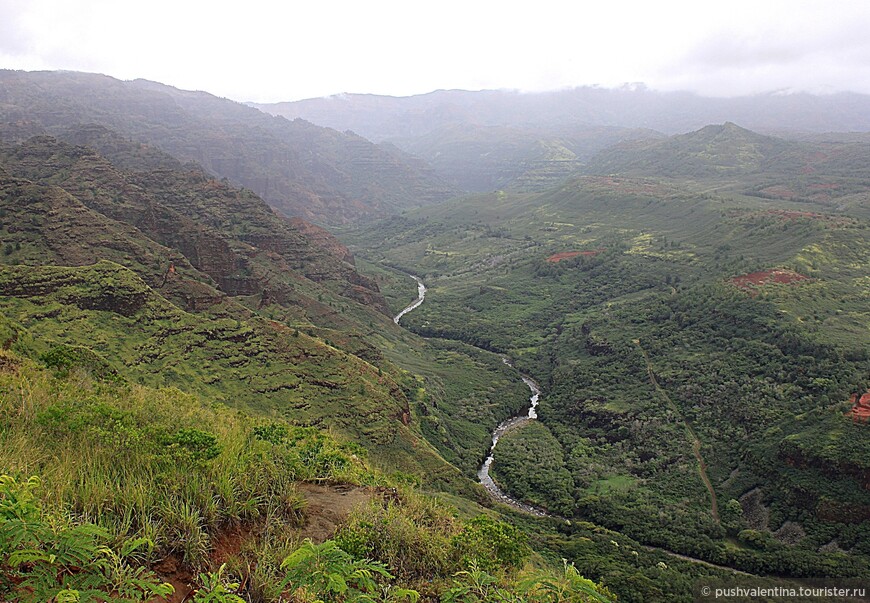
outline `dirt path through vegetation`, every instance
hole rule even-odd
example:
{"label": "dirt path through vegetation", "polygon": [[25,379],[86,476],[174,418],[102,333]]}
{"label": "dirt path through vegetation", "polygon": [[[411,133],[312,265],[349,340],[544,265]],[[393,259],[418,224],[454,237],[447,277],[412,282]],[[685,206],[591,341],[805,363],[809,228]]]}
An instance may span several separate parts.
{"label": "dirt path through vegetation", "polygon": [[644,549],[659,552],[675,558],[713,568],[726,571],[745,576],[754,577],[759,577],[755,574],[753,574],[727,566],[721,565],[693,557],[674,552],[663,548],[646,545],[642,545]]}
{"label": "dirt path through vegetation", "polygon": [[701,443],[691,426],[682,414],[679,409],[667,393],[660,385],[657,380],[648,355],[642,346],[639,339],[632,340],[637,346],[643,356],[646,363],[649,379],[657,392],[682,421],[691,440],[693,453],[698,462],[699,472],[700,476],[710,495],[711,503],[711,514],[716,524],[720,526],[720,518],[718,508],[717,496],[710,480],[707,474],[707,466],[701,454]]}

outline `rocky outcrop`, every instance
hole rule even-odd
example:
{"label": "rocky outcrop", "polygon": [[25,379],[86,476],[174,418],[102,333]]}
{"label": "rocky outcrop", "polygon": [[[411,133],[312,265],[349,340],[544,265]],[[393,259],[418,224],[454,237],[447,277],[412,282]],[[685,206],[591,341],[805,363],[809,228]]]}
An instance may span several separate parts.
{"label": "rocky outcrop", "polygon": [[865,423],[870,422],[870,390],[859,397],[857,392],[850,397],[850,402],[853,406],[847,414],[855,423]]}
{"label": "rocky outcrop", "polygon": [[27,298],[53,296],[62,303],[72,305],[84,310],[108,311],[125,316],[132,316],[142,309],[147,301],[150,290],[134,273],[112,262],[103,261],[89,267],[79,268],[16,266],[6,267],[0,274],[0,296]]}

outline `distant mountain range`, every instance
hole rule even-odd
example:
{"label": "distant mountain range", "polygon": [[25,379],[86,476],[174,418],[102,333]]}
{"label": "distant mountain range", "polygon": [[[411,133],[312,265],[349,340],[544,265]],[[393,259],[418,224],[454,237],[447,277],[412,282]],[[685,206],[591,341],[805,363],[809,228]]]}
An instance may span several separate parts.
{"label": "distant mountain range", "polygon": [[67,72],[28,72],[1,70],[0,75],[0,139],[19,142],[37,134],[49,134],[65,141],[73,128],[95,123],[134,141],[155,146],[178,159],[197,163],[210,173],[253,191],[282,213],[326,224],[338,224],[361,218],[383,216],[398,210],[446,199],[455,192],[421,162],[390,145],[376,145],[356,135],[316,126],[304,121],[272,117],[250,107],[202,92],[188,92],[146,80],[122,81],[102,75]]}
{"label": "distant mountain range", "polygon": [[562,128],[570,125],[607,126],[654,129],[669,134],[687,132],[711,123],[731,121],[760,132],[841,132],[870,130],[870,96],[853,93],[840,93],[828,95],[794,94],[767,94],[729,98],[702,97],[690,92],[658,92],[646,89],[608,89],[585,87],[561,91],[540,93],[522,93],[514,91],[479,91],[443,90],[421,95],[405,97],[348,94],[291,102],[253,105],[273,114],[293,119],[300,118],[341,130],[349,129],[374,141],[400,137],[419,136],[448,125],[466,123],[482,126],[500,126]]}
{"label": "distant mountain range", "polygon": [[263,110],[292,119],[300,118],[341,130],[351,130],[373,141],[387,141],[428,161],[440,176],[466,191],[485,191],[504,188],[541,190],[577,171],[596,153],[618,143],[641,140],[658,141],[666,135],[693,131],[713,123],[733,122],[755,131],[792,138],[805,137],[823,132],[870,132],[870,96],[848,93],[820,96],[805,94],[771,94],[731,98],[709,98],[682,92],[663,93],[644,89],[615,89],[580,88],[555,92],[525,93],[506,91],[440,91],[404,98],[350,94],[292,102],[254,105]]}

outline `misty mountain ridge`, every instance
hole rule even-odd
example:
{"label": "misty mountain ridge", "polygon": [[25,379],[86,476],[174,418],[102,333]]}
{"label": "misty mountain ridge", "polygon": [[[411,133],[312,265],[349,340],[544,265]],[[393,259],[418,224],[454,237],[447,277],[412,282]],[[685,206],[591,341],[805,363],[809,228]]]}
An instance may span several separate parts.
{"label": "misty mountain ridge", "polygon": [[[615,145],[630,155],[673,135],[697,131],[711,124],[732,123],[755,132],[808,141],[824,132],[870,132],[870,96],[846,92],[823,96],[802,93],[789,94],[775,93],[733,98],[709,98],[686,92],[658,92],[639,86],[611,89],[589,87],[550,92],[482,91],[442,90],[410,97],[345,94],[324,98],[256,106],[265,111],[290,118],[300,118],[341,130],[350,130],[375,141],[388,141],[428,162],[439,176],[464,191],[479,192],[501,189],[544,190],[575,174],[616,171],[595,155]],[[753,152],[748,149],[757,143],[730,141],[748,152],[711,172],[707,168],[717,153],[723,162],[730,151],[723,146],[719,151],[689,152],[684,158],[707,165],[673,168],[699,176],[698,170],[719,177],[738,169],[745,173],[762,156],[768,157],[779,143],[767,142]],[[678,146],[692,143],[689,139],[668,144]],[[617,158],[622,170],[626,158]]]}
{"label": "misty mountain ridge", "polygon": [[492,90],[479,91],[441,90],[417,96],[393,97],[364,94],[347,94],[290,102],[252,105],[272,114],[304,119],[341,130],[349,129],[374,141],[403,136],[419,136],[448,124],[463,123],[479,125],[510,125],[518,127],[565,127],[569,125],[612,126],[653,129],[670,134],[687,132],[711,123],[735,122],[754,130],[765,132],[789,131],[793,132],[870,131],[870,95],[844,92],[827,95],[770,93],[729,98],[704,97],[690,92],[659,92],[643,87],[611,89],[591,87],[581,87],[567,90],[533,93]]}
{"label": "misty mountain ridge", "polygon": [[393,147],[378,146],[359,136],[320,127],[302,120],[289,121],[264,114],[256,109],[203,92],[189,92],[146,80],[123,81],[96,74],[65,72],[24,72],[0,70],[0,119],[4,123],[0,137],[17,142],[42,133],[64,138],[70,128],[95,123],[136,141],[154,146],[184,162],[195,162],[213,174],[253,191],[285,215],[299,216],[316,222],[336,224],[365,217],[381,216],[403,208],[443,200],[455,193],[424,166]]}

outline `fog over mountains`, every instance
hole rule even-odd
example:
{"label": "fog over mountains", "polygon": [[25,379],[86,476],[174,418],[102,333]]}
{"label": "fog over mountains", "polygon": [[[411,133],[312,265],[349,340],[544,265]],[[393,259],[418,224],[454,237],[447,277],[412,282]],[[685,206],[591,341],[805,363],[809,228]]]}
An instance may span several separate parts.
{"label": "fog over mountains", "polygon": [[870,96],[853,93],[814,95],[805,93],[779,94],[774,93],[730,98],[703,97],[690,92],[659,92],[637,86],[612,89],[589,87],[542,93],[522,93],[514,91],[483,91],[441,90],[423,95],[404,97],[349,94],[293,102],[254,105],[268,112],[290,118],[300,117],[317,124],[354,132],[376,142],[395,137],[418,136],[452,124],[467,123],[482,126],[511,125],[517,127],[552,128],[574,125],[615,126],[652,129],[671,134],[698,129],[711,123],[734,122],[744,127],[766,133],[785,131],[795,132],[870,131]]}
{"label": "fog over mountains", "polygon": [[826,95],[796,94],[769,94],[729,98],[704,97],[688,92],[658,92],[639,86],[610,89],[588,87],[544,93],[522,93],[514,91],[438,91],[419,96],[397,97],[352,94],[269,105],[256,105],[259,109],[291,119],[302,119],[343,131],[350,131],[376,142],[387,142],[428,162],[439,176],[461,190],[482,192],[497,189],[541,190],[574,174],[602,168],[601,161],[589,166],[596,154],[616,145],[640,141],[656,142],[670,135],[696,131],[708,125],[730,122],[756,132],[794,139],[815,138],[821,133],[850,132],[853,143],[864,138],[860,133],[870,130],[870,96],[852,93]]}

